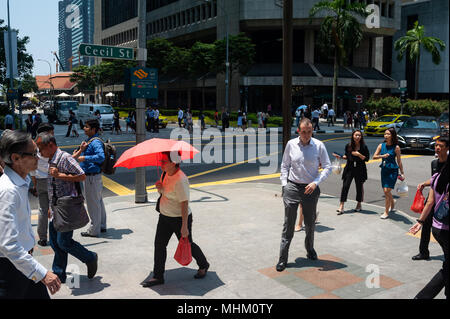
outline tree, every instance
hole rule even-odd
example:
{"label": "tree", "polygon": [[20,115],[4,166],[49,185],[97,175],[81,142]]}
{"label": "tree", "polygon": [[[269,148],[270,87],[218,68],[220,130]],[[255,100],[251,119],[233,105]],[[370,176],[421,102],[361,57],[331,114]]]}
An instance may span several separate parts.
{"label": "tree", "polygon": [[319,13],[324,12],[328,13],[321,23],[318,41],[319,45],[322,50],[329,50],[333,53],[334,59],[333,94],[332,104],[336,109],[339,66],[344,64],[347,58],[349,52],[359,47],[363,37],[362,28],[356,17],[367,17],[366,9],[362,3],[350,3],[345,0],[334,0],[332,1],[322,1],[314,5],[311,9],[309,13],[311,23],[313,18]]}
{"label": "tree", "polygon": [[93,91],[96,85],[96,80],[93,73],[93,69],[91,67],[83,65],[80,65],[73,69],[73,72],[70,77],[70,81],[72,82],[76,82],[78,87],[80,91]]}
{"label": "tree", "polygon": [[200,42],[196,42],[190,49],[189,60],[188,67],[189,65],[189,73],[197,77],[202,75],[202,111],[205,107],[205,85],[206,75],[214,70],[214,56],[215,44],[208,44]]}
{"label": "tree", "polygon": [[441,49],[439,50],[444,51],[446,46],[444,42],[437,37],[425,36],[425,29],[423,25],[419,25],[417,20],[413,28],[407,31],[406,35],[398,39],[394,44],[395,51],[398,51],[397,59],[400,63],[406,52],[410,61],[416,64],[415,75],[415,84],[414,99],[417,99],[419,82],[419,73],[421,52],[421,47],[423,46],[427,52],[431,52],[433,64],[439,65],[441,58],[437,45]]}
{"label": "tree", "polygon": [[[243,75],[247,73],[254,62],[255,52],[255,46],[252,42],[251,39],[242,32],[236,35],[229,35],[229,69],[231,76],[234,72],[238,72]],[[214,43],[216,49],[214,53],[214,63],[216,66],[216,71],[222,73],[226,72],[226,38],[221,40],[216,40]],[[231,88],[231,79],[228,79],[230,84]]]}
{"label": "tree", "polygon": [[[26,52],[26,46],[29,42],[29,37],[26,36],[22,38],[18,37],[17,42],[17,52],[18,74],[20,79],[24,78],[26,74],[27,75],[33,74],[32,73],[34,62],[32,56]],[[3,31],[7,31],[8,29],[6,25],[3,25],[4,21],[0,19],[0,85],[4,87],[9,87],[9,79],[6,78],[6,61],[4,41],[4,35]]]}

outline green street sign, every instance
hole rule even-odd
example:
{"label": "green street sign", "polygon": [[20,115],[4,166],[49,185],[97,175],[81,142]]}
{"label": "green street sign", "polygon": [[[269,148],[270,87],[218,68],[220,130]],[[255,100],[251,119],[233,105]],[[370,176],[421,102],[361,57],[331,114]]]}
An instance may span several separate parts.
{"label": "green street sign", "polygon": [[113,59],[134,60],[134,48],[111,46],[98,45],[82,43],[79,46],[79,51],[80,55],[87,56],[104,58]]}
{"label": "green street sign", "polygon": [[139,98],[158,99],[158,73],[157,69],[153,68],[144,68],[139,67],[127,69],[126,74],[125,91],[125,95],[130,98]]}

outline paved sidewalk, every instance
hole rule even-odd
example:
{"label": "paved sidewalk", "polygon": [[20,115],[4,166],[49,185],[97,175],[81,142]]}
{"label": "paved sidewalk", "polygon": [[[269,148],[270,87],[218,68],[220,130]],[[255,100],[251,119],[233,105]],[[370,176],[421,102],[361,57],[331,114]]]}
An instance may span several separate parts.
{"label": "paved sidewalk", "polygon": [[[414,220],[401,212],[394,214],[387,220],[379,219],[384,208],[364,203],[363,212],[357,213],[349,211],[340,216],[335,215],[339,199],[322,194],[318,204],[319,215],[315,236],[315,248],[320,259],[316,261],[307,260],[304,245],[304,231],[296,232],[291,245],[288,268],[280,273],[276,272],[284,212],[279,185],[267,183],[239,183],[231,185],[214,185],[191,190],[191,208],[193,212],[193,239],[202,249],[211,265],[207,277],[199,281],[192,277],[198,268],[194,260],[188,267],[180,266],[173,258],[177,243],[174,235],[169,244],[164,285],[148,288],[141,287],[140,283],[149,276],[153,266],[154,240],[158,216],[154,203],[134,204],[134,196],[109,197],[105,199],[108,221],[108,231],[99,238],[84,238],[80,236],[81,230],[75,231],[74,238],[99,255],[99,266],[96,278],[88,280],[85,265],[70,256],[69,260],[73,273],[80,273],[80,288],[70,288],[66,283],[53,298],[87,298],[92,299],[115,298],[239,299],[305,299],[309,298],[378,299],[412,299],[442,266],[443,254],[439,245],[434,242],[430,243],[431,261],[412,261],[410,257],[418,251],[419,239],[406,233]],[[44,248],[36,246],[34,256],[50,270],[54,254],[50,247]],[[371,287],[365,283],[373,277],[379,278],[379,286]],[[149,193],[149,200],[157,199],[157,193]],[[352,208],[355,203],[350,200],[346,208]],[[36,229],[37,219],[33,218],[32,224]],[[442,291],[437,298],[445,297]]]}

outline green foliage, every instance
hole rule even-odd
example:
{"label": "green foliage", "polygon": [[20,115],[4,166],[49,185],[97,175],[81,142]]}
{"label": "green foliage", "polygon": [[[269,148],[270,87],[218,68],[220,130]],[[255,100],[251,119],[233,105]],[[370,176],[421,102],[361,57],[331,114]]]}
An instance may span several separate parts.
{"label": "green foliage", "polygon": [[[254,62],[254,58],[256,53],[255,46],[252,42],[251,39],[242,32],[236,35],[229,35],[229,55],[230,71],[237,71],[243,74],[247,73]],[[216,70],[221,73],[226,71],[226,38],[221,40],[216,40],[214,44],[216,48],[214,54],[214,65],[216,65]]]}
{"label": "green foliage", "polygon": [[[403,109],[403,113],[413,116],[422,115],[435,116],[439,116],[443,112],[448,109],[449,105],[449,101],[444,100],[442,101],[438,101],[427,99],[421,100],[408,100],[404,105]],[[389,114],[399,114],[401,110],[401,106],[400,99],[397,97],[390,96],[384,98],[376,99],[372,97],[366,102],[365,107],[371,112],[376,111],[378,115]]]}

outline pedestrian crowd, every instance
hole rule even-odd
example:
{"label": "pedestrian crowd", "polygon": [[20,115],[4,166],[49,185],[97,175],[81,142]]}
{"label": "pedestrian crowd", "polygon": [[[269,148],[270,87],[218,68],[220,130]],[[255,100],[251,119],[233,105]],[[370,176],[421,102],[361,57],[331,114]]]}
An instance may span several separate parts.
{"label": "pedestrian crowd", "polygon": [[[100,122],[96,119],[86,121],[83,128],[86,138],[72,154],[63,151],[58,147],[51,123],[40,123],[34,139],[26,132],[6,130],[0,139],[1,178],[0,183],[0,298],[50,298],[47,289],[54,295],[66,280],[66,267],[69,253],[86,265],[88,278],[96,276],[98,265],[98,255],[73,239],[73,231],[88,225],[88,229],[80,234],[84,237],[97,237],[107,231],[107,218],[102,193],[102,165],[108,155],[103,141],[99,136]],[[289,248],[294,235],[299,207],[304,224],[306,257],[311,260],[318,260],[314,244],[314,236],[318,213],[317,207],[321,191],[319,187],[337,167],[331,163],[324,143],[312,136],[322,109],[328,116],[333,117],[332,107],[312,110],[305,106],[301,111],[298,122],[299,136],[288,141],[283,154],[280,176],[284,209],[284,216],[278,260],[275,268],[279,273],[288,267]],[[153,277],[141,283],[144,288],[164,284],[164,277],[168,243],[174,233],[178,239],[187,238],[199,269],[193,278],[200,279],[206,276],[210,265],[201,249],[192,239],[192,212],[189,206],[189,180],[180,168],[181,154],[176,151],[162,153],[159,161],[163,174],[155,186],[160,196],[155,209],[160,213],[155,235]],[[423,229],[418,255],[413,256],[413,260],[429,259],[428,245],[431,232],[444,252],[443,267],[418,294],[416,298],[433,298],[444,288],[448,299],[448,148],[448,137],[439,137],[436,142],[435,151],[439,158],[431,163],[432,177],[417,186],[418,192],[430,186],[430,192],[423,210],[415,225],[409,231],[414,234]],[[344,207],[352,181],[356,184],[356,212],[364,211],[364,183],[367,179],[366,162],[371,158],[361,130],[356,129],[341,154],[333,153],[337,160],[347,160],[342,175],[343,182],[337,215],[345,215]],[[384,140],[377,148],[372,158],[381,160],[380,169],[381,185],[385,198],[385,211],[379,218],[386,220],[396,211],[392,192],[398,180],[403,181],[405,176],[395,128],[385,130]],[[39,200],[38,235],[38,246],[50,245],[55,253],[52,270],[48,270],[33,257],[34,236],[30,221],[31,213],[28,197],[28,191],[31,179]],[[178,115],[179,125],[191,129],[192,115],[189,109],[185,112],[179,107]],[[159,115],[158,108],[149,108],[147,115],[148,126],[154,131]],[[238,114],[238,126],[245,130],[247,116],[241,110]],[[264,126],[265,111],[258,113],[258,126]],[[227,123],[227,112],[223,109],[221,117],[224,130]],[[219,116],[216,111],[215,120],[217,124]],[[336,172],[340,173],[340,161]],[[268,106],[267,115],[272,111]]]}

